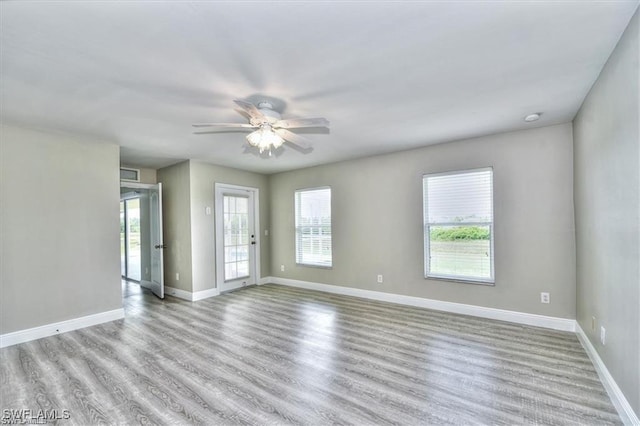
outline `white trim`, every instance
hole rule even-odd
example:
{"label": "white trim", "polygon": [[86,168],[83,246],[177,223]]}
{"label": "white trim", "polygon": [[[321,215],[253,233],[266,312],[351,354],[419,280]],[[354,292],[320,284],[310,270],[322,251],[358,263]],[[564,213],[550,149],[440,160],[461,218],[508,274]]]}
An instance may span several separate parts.
{"label": "white trim", "polygon": [[165,295],[169,295],[172,296],[189,301],[192,301],[192,293],[187,291],[175,288],[168,286],[165,285],[164,289]]}
{"label": "white trim", "polygon": [[140,182],[130,181],[120,181],[120,187],[136,189],[153,189],[157,187],[157,184],[139,183]]}
{"label": "white trim", "polygon": [[213,289],[204,290],[193,293],[192,294],[192,301],[196,301],[208,298],[217,296],[220,294],[217,288],[211,288]]}
{"label": "white trim", "polygon": [[458,169],[453,170],[441,171],[443,172],[427,173],[423,174],[423,178],[426,177],[447,176],[448,175],[458,175],[467,174],[485,171],[491,171],[493,174],[493,166],[482,167],[469,169],[457,170]]}
{"label": "white trim", "polygon": [[120,308],[113,310],[99,313],[45,325],[0,335],[0,348],[6,347],[50,336],[71,331],[112,321],[124,318],[124,309]]}
{"label": "white trim", "polygon": [[270,283],[274,283],[273,282],[274,277],[266,276],[268,277],[261,277],[258,281],[258,285],[262,285]]}
{"label": "white trim", "polygon": [[625,425],[640,425],[640,420],[636,414],[613,378],[593,345],[579,324],[576,321],[576,333],[579,340],[593,364],[596,371],[621,419]]}
{"label": "white trim", "polygon": [[263,281],[283,285],[327,292],[381,301],[425,308],[442,311],[504,321],[564,331],[575,332],[575,320],[499,309],[478,306],[396,294],[339,286],[275,277],[266,277]]}
{"label": "white trim", "polygon": [[194,293],[187,291],[167,286],[165,286],[165,295],[168,295],[192,302],[202,300],[208,298],[217,296],[220,294],[218,289],[214,288],[200,291]]}

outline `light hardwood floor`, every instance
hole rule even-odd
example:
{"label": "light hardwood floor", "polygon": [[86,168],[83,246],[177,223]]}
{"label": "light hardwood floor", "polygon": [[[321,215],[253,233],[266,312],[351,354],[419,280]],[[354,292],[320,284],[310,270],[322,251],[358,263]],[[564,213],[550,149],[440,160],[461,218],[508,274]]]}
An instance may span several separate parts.
{"label": "light hardwood floor", "polygon": [[274,285],[253,287],[193,303],[169,297],[162,301],[132,283],[124,286],[126,319],[18,345],[0,350],[2,409],[69,409],[70,420],[59,420],[59,425],[76,424],[352,424],[361,425],[384,424],[621,424],[619,419],[588,358],[574,334]]}

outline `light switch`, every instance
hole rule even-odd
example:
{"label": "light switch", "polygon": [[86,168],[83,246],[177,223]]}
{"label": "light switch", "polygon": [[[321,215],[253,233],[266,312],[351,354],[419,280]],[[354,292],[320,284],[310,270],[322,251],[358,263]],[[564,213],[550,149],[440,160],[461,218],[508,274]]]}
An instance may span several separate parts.
{"label": "light switch", "polygon": [[211,207],[207,206],[205,209],[206,216],[207,215],[211,215]]}

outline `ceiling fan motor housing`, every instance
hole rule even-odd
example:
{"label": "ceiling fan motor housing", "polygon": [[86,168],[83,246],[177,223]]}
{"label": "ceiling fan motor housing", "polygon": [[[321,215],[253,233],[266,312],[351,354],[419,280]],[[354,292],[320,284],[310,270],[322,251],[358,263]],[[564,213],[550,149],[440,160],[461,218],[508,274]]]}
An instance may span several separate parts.
{"label": "ceiling fan motor housing", "polygon": [[[273,124],[281,119],[281,115],[277,111],[273,110],[273,105],[268,102],[260,102],[257,106],[258,110],[263,114],[266,119],[268,123]],[[262,124],[260,123],[254,123],[252,119],[250,124]]]}

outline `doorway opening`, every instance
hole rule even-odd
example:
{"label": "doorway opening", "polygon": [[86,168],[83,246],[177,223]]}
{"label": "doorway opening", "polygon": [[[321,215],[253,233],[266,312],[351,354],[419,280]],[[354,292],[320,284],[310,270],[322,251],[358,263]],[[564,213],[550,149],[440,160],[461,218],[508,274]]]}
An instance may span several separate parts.
{"label": "doorway opening", "polygon": [[[132,198],[121,199],[120,204],[120,225],[121,259],[121,274],[124,279],[140,282],[142,278],[142,258],[141,231],[140,221],[141,217],[139,193],[136,191],[130,195]],[[149,247],[144,246],[146,256]],[[145,274],[148,274],[148,268],[145,264]]]}
{"label": "doorway opening", "polygon": [[121,251],[121,273],[123,280],[136,282],[149,289],[160,298],[164,297],[163,251],[165,247],[162,237],[162,187],[160,183],[156,185],[132,183],[122,183],[120,193],[120,229]]}

